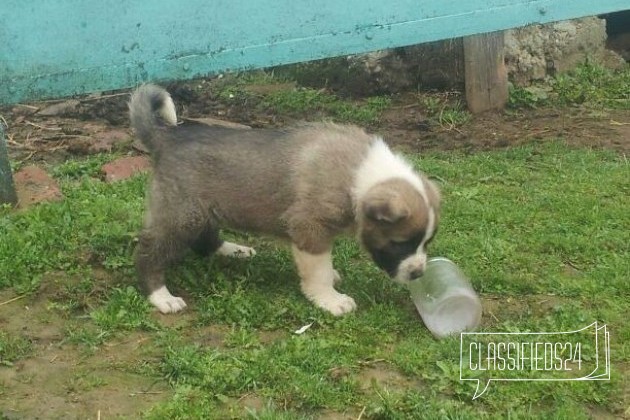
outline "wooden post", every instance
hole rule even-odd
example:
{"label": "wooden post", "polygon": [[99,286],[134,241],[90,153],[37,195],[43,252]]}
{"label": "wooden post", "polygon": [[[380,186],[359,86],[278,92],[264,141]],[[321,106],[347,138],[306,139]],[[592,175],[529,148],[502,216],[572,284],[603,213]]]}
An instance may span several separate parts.
{"label": "wooden post", "polygon": [[14,184],[8,157],[8,153],[6,143],[4,137],[4,128],[1,122],[0,124],[0,204],[10,204],[15,205],[17,202],[17,196],[15,190]]}
{"label": "wooden post", "polygon": [[504,33],[501,31],[465,37],[463,41],[464,47],[466,98],[469,110],[474,113],[478,113],[494,109],[502,109],[508,101],[508,89],[507,72],[504,61]]}

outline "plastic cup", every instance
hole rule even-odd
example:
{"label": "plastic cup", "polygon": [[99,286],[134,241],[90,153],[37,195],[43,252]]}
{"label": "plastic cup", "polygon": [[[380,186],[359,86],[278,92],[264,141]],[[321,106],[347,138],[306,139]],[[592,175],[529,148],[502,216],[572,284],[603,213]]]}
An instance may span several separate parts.
{"label": "plastic cup", "polygon": [[410,281],[408,286],[414,303],[425,325],[435,337],[441,338],[468,330],[474,330],[479,324],[481,320],[482,310],[481,302],[464,273],[449,259],[442,257],[436,257],[428,260],[423,276],[418,279]]}

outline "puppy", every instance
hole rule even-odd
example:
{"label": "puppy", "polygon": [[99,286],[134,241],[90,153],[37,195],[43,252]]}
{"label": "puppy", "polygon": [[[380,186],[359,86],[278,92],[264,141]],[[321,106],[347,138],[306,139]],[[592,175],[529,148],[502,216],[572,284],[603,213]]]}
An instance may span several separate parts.
{"label": "puppy", "polygon": [[133,93],[129,104],[131,125],[140,140],[150,152],[154,168],[145,223],[136,248],[135,261],[140,284],[152,304],[163,313],[177,312],[187,307],[183,299],[173,296],[165,286],[165,270],[180,259],[189,247],[203,255],[213,254],[247,256],[256,254],[253,249],[221,240],[219,230],[224,227],[272,235],[290,240],[304,295],[317,306],[337,316],[353,311],[357,306],[351,297],[337,292],[333,286],[341,278],[333,267],[331,255],[334,238],[341,233],[352,231],[377,265],[396,281],[403,284],[421,276],[426,264],[426,248],[436,232],[439,216],[439,195],[437,187],[423,175],[415,172],[405,160],[392,152],[380,137],[369,134],[357,127],[329,123],[309,124],[287,129],[246,130],[214,126],[193,122],[178,125],[174,103],[166,91],[154,85],[143,85]]}

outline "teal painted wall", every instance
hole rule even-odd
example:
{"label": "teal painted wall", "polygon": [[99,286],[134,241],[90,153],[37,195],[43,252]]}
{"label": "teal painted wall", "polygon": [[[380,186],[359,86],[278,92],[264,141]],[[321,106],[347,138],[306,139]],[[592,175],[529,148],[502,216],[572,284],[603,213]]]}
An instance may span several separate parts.
{"label": "teal painted wall", "polygon": [[153,0],[149,1],[117,0],[2,0],[0,7],[0,104],[131,87],[143,82],[193,78],[224,71],[264,67],[369,51],[491,31],[621,10],[630,9],[630,0],[471,0],[449,1],[425,0],[213,0]]}

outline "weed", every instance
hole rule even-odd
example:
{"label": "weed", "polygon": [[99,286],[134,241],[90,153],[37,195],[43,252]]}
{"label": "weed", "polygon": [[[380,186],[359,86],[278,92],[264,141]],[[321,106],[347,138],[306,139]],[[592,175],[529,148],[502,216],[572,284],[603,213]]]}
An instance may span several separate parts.
{"label": "weed", "polygon": [[28,356],[32,351],[32,344],[30,340],[22,336],[17,336],[0,331],[0,367],[5,366],[12,366],[15,361]]}
{"label": "weed", "polygon": [[389,98],[381,96],[367,98],[361,101],[351,100],[342,98],[329,91],[295,87],[294,83],[268,72],[249,72],[243,74],[228,76],[215,83],[213,89],[217,99],[229,105],[236,103],[245,103],[264,112],[281,113],[290,117],[309,120],[319,120],[327,118],[340,122],[347,122],[361,124],[372,124],[378,121],[382,112],[392,103]]}
{"label": "weed", "polygon": [[323,113],[340,122],[350,122],[368,124],[376,122],[381,114],[390,104],[390,99],[383,97],[368,98],[364,103],[357,104],[349,101],[345,101],[330,93],[324,91],[306,88],[287,91],[279,91],[268,95],[260,102],[260,107],[272,110],[277,113],[299,116],[303,116],[314,113]]}
{"label": "weed", "polygon": [[183,420],[190,419],[216,419],[221,417],[217,415],[219,404],[215,397],[202,389],[184,385],[177,387],[174,397],[169,401],[163,404],[153,407],[145,416],[146,419],[162,420],[163,419]]}
{"label": "weed", "polygon": [[630,109],[630,66],[626,66],[625,69],[616,72],[592,63],[585,63],[572,71],[557,77],[552,85],[554,92],[557,96],[556,100],[561,104],[587,104],[601,107],[625,109]]}
{"label": "weed", "polygon": [[113,160],[118,156],[115,154],[98,154],[92,156],[88,159],[72,159],[52,168],[52,173],[54,177],[65,179],[79,179],[83,177],[92,177],[97,178],[101,176],[101,169],[102,165]]}
{"label": "weed", "polygon": [[107,383],[105,379],[94,374],[89,372],[79,372],[74,375],[67,380],[65,384],[66,391],[69,393],[75,393],[88,391],[94,389],[101,387]]}
{"label": "weed", "polygon": [[536,108],[549,103],[549,96],[550,88],[544,88],[536,86],[521,87],[510,86],[508,102],[508,106],[512,108]]}
{"label": "weed", "polygon": [[431,120],[447,130],[453,130],[469,121],[472,115],[467,111],[459,100],[451,101],[447,98],[433,95],[428,95],[423,97],[422,102],[430,119]]}
{"label": "weed", "polygon": [[93,352],[111,336],[110,332],[101,328],[97,328],[93,325],[88,325],[70,324],[65,329],[65,338],[63,342],[73,343],[82,346],[83,350],[87,352]]}
{"label": "weed", "polygon": [[578,66],[574,70],[560,74],[553,79],[550,84],[538,84],[528,87],[514,87],[510,88],[509,105],[513,107],[533,108],[543,105],[568,106],[576,105],[600,108],[630,109],[630,64],[619,70],[611,70],[594,63],[588,62]]}
{"label": "weed", "polygon": [[140,328],[152,330],[157,328],[156,324],[148,318],[151,307],[145,298],[139,294],[135,288],[130,286],[123,289],[119,288],[115,288],[110,295],[105,306],[94,311],[90,315],[96,325],[106,331],[127,330]]}

